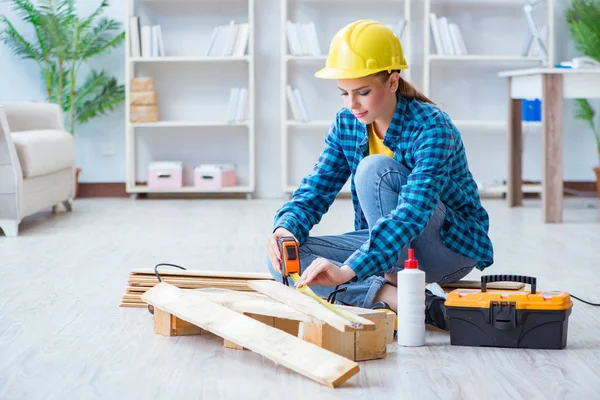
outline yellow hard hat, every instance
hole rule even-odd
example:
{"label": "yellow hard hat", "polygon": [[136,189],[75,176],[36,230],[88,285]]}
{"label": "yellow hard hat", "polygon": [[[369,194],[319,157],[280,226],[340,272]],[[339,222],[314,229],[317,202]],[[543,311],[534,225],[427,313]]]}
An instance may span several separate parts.
{"label": "yellow hard hat", "polygon": [[364,77],[385,70],[389,71],[407,69],[407,65],[399,38],[385,24],[371,20],[360,20],[347,25],[336,34],[331,42],[325,67],[315,73],[316,77],[324,79],[348,79]]}

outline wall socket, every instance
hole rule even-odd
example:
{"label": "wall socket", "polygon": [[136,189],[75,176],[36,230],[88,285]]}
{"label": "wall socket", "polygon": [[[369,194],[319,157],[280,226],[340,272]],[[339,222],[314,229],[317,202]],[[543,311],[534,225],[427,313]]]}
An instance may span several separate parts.
{"label": "wall socket", "polygon": [[114,143],[112,142],[103,142],[101,148],[101,152],[102,156],[107,157],[116,155],[115,154],[115,150]]}

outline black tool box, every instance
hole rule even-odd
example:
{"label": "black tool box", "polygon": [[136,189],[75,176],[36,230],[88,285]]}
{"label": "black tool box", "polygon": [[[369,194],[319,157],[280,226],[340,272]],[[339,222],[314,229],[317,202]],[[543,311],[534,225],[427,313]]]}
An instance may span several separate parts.
{"label": "black tool box", "polygon": [[[505,347],[547,349],[563,349],[567,343],[568,319],[573,305],[569,293],[556,291],[536,291],[536,277],[513,275],[487,275],[481,277],[481,289],[456,289],[449,293],[445,302],[452,345]],[[527,283],[531,285],[531,291],[493,290],[486,290],[486,283],[508,281]]]}

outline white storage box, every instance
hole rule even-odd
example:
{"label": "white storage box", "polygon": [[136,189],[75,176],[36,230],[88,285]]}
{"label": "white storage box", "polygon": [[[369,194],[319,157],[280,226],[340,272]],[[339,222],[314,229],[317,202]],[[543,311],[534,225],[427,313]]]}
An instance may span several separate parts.
{"label": "white storage box", "polygon": [[237,184],[237,179],[234,164],[202,164],[194,168],[194,177],[195,187],[200,189],[211,190],[219,189],[223,187],[234,186]]}
{"label": "white storage box", "polygon": [[152,189],[165,190],[174,189],[178,189],[182,187],[183,177],[183,166],[182,162],[170,161],[165,161],[161,162],[154,162],[150,163],[148,177],[148,187]]}

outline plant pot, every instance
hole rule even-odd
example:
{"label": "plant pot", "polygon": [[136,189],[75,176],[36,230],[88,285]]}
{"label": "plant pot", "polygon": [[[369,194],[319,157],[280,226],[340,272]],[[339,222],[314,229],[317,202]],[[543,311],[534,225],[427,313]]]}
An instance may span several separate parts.
{"label": "plant pot", "polygon": [[81,168],[76,168],[75,171],[75,190],[74,199],[77,198],[78,194],[79,184],[79,175],[81,171]]}
{"label": "plant pot", "polygon": [[596,167],[594,167],[594,169],[596,176],[596,186],[598,197],[600,197],[600,166]]}

